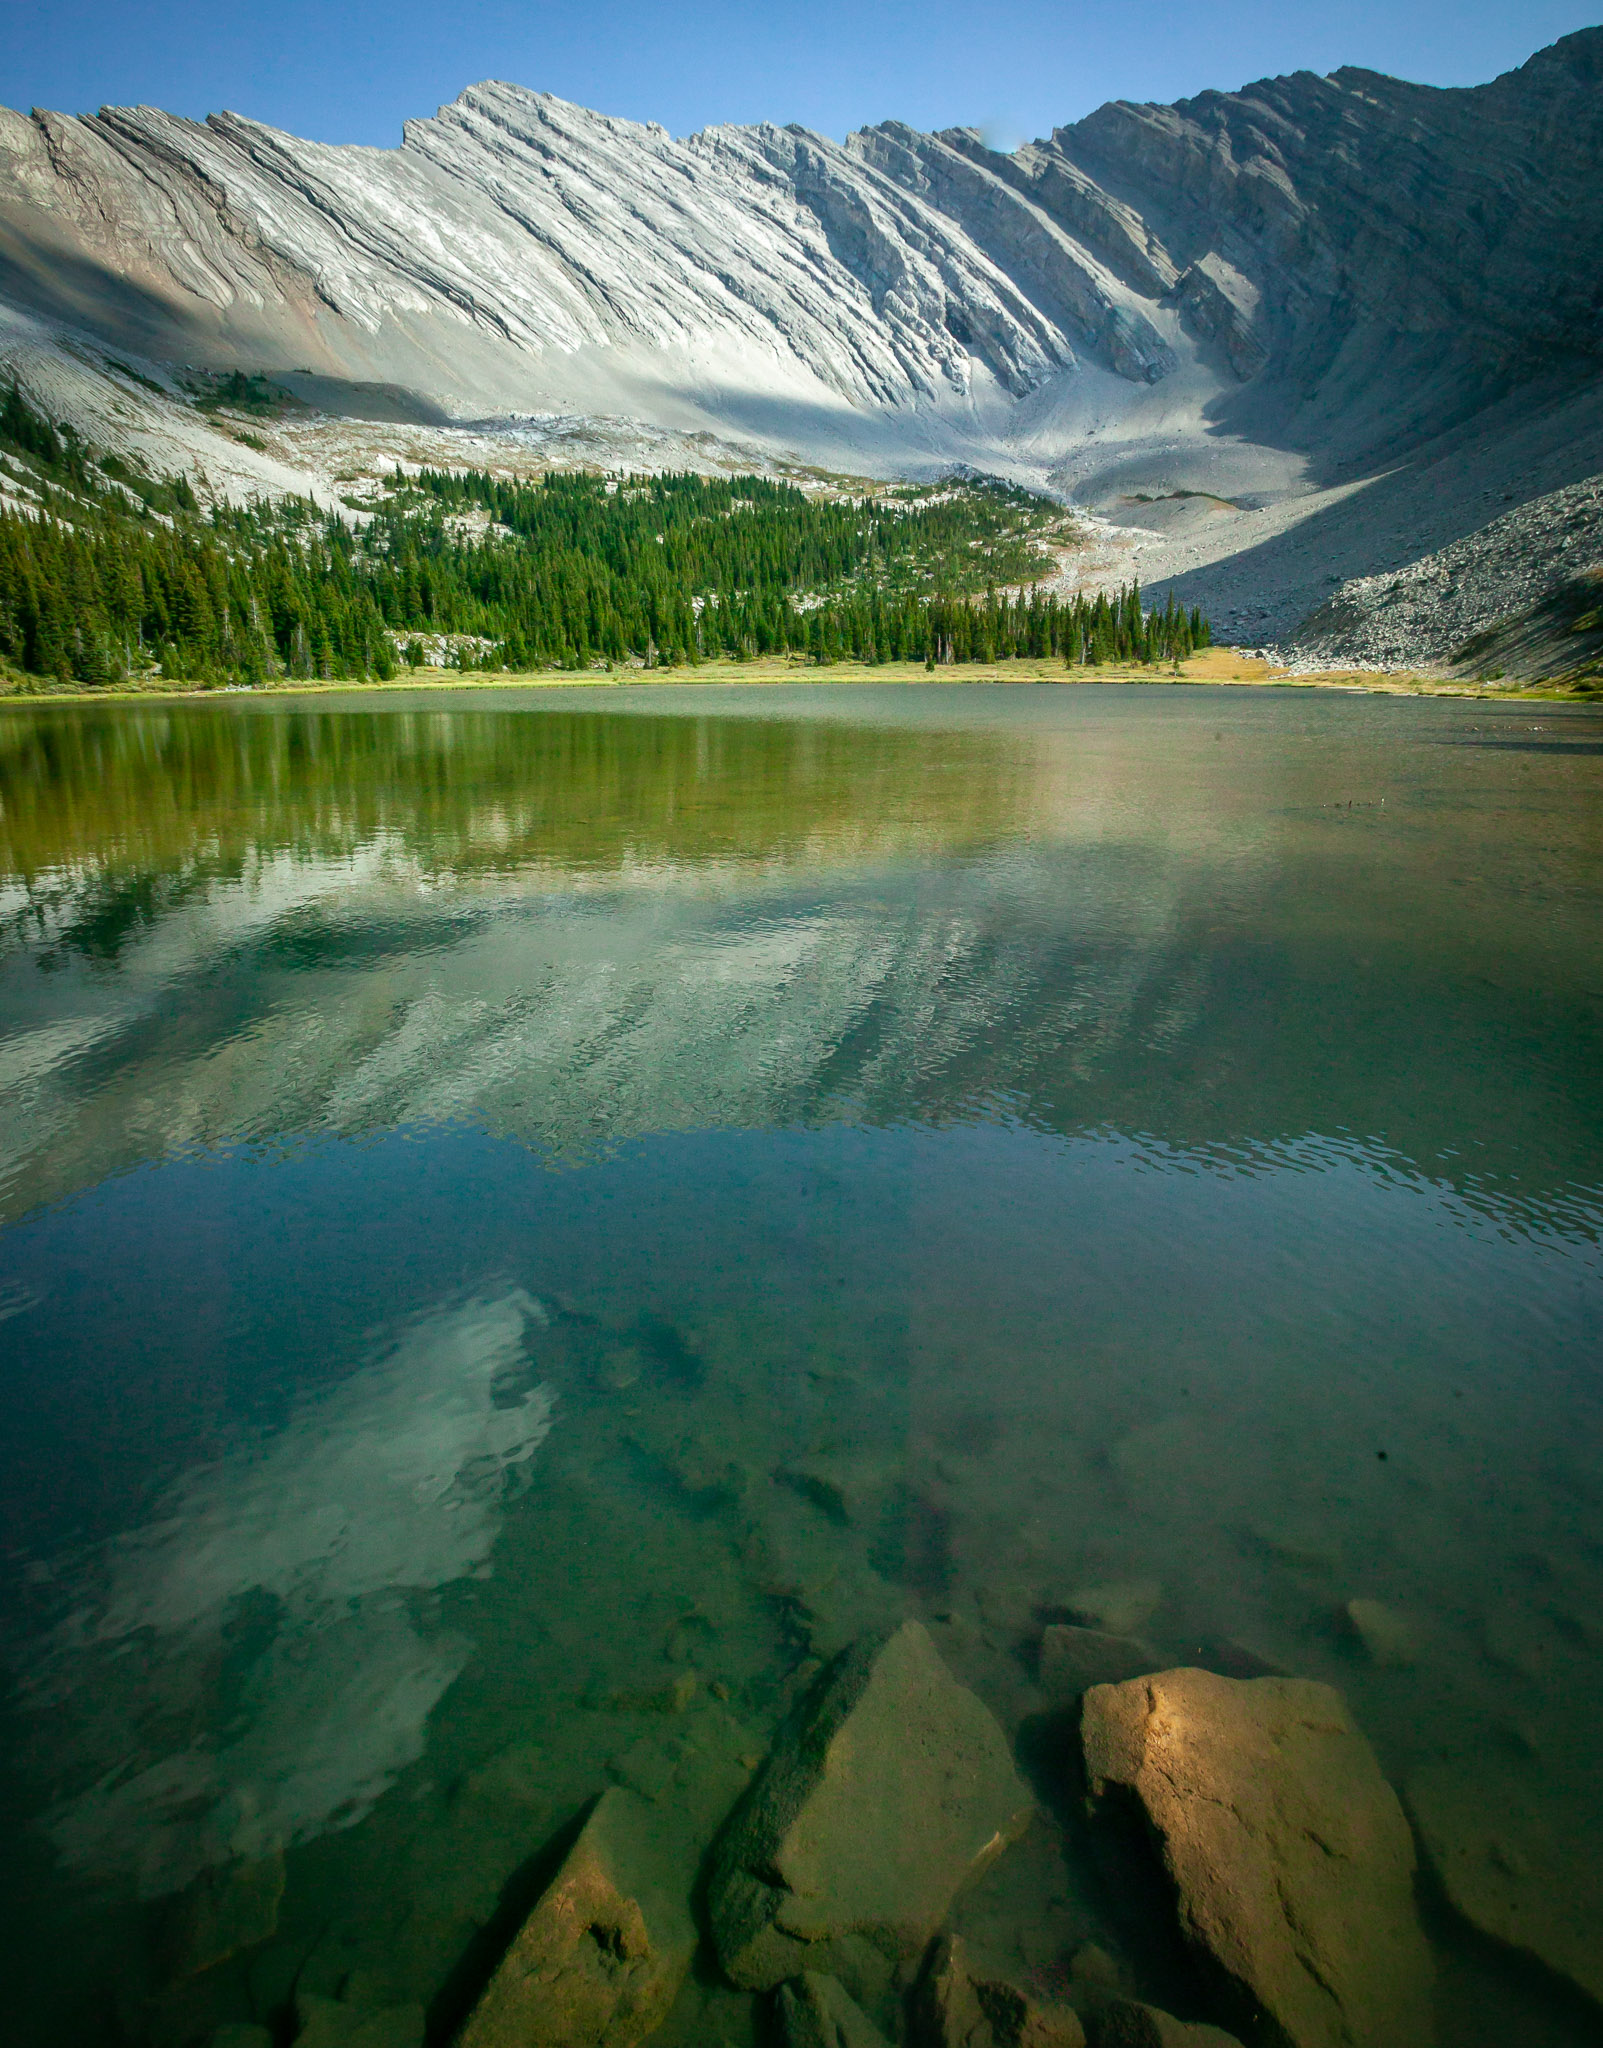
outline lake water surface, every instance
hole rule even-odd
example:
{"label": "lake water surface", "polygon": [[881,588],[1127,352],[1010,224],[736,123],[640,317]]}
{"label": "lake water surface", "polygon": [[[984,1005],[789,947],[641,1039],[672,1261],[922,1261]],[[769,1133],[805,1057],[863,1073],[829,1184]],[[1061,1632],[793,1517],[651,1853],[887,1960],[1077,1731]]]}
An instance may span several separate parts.
{"label": "lake water surface", "polygon": [[[1603,715],[1544,706],[1261,689],[935,687],[423,693],[0,710],[0,1645],[7,1663],[0,1913],[7,2040],[184,2048],[223,2020],[280,2019],[296,1985],[421,2001],[446,2040],[527,1861],[605,1784],[741,1783],[810,1662],[883,1621],[915,1614],[1020,1743],[1050,1803],[1073,1732],[1036,1683],[1040,1628],[1088,1583],[1152,1582],[1142,1633],[1168,1662],[1317,1676],[1340,1687],[1394,1782],[1514,1815],[1504,1863],[1541,1912],[1593,1913],[1603,1949],[1603,926]],[[1172,1961],[1078,1837],[1070,1797],[960,1909],[999,1971],[1051,1989],[1087,1941],[1157,1997]],[[1598,2017],[1563,1985],[1465,1929],[1428,1879],[1444,2048],[1595,2041]],[[171,1954],[172,1901],[199,1880],[284,1853],[276,1927],[198,1975]],[[662,2040],[751,2043],[751,2002],[696,1981]],[[1349,1599],[1381,1601],[1405,1640],[1378,1661],[1343,1613]]]}

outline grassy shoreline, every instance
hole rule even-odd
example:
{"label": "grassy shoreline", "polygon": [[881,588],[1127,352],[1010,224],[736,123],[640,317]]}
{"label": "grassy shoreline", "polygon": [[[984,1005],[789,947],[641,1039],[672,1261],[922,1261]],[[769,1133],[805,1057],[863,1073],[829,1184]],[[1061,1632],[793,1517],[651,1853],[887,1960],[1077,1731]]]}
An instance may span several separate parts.
{"label": "grassy shoreline", "polygon": [[423,667],[386,682],[282,680],[248,689],[208,688],[157,679],[119,688],[45,682],[8,673],[0,676],[0,703],[197,701],[249,694],[253,698],[380,694],[413,691],[705,686],[756,687],[783,684],[1047,684],[1083,686],[1118,682],[1319,689],[1374,694],[1584,703],[1596,701],[1548,684],[1484,683],[1432,673],[1335,670],[1296,674],[1230,648],[1214,647],[1176,664],[1116,663],[1067,669],[1060,659],[1021,657],[998,662],[943,665],[930,672],[921,661],[868,664],[844,661],[820,668],[794,656],[711,662],[665,669],[473,671]]}

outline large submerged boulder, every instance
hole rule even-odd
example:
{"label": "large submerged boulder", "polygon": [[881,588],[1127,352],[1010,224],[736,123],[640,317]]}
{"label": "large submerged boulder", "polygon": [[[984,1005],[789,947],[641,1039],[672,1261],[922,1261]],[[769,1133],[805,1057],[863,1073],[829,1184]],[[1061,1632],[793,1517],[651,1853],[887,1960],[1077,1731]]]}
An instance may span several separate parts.
{"label": "large submerged boulder", "polygon": [[1561,1780],[1546,1779],[1513,1761],[1482,1757],[1469,1764],[1433,1764],[1420,1767],[1407,1779],[1406,1794],[1427,1858],[1454,1907],[1480,1931],[1541,1962],[1603,2008],[1603,1864],[1595,1837],[1582,1817],[1588,1809]]}
{"label": "large submerged boulder", "polygon": [[698,1939],[688,1900],[695,1871],[676,1830],[664,1826],[663,1815],[630,1791],[614,1787],[600,1798],[552,1882],[518,1932],[458,2037],[458,2048],[632,2048],[662,2023],[692,1962]]}
{"label": "large submerged boulder", "polygon": [[1208,2024],[1181,2021],[1163,2010],[1133,2000],[1118,1999],[1106,2007],[1100,2016],[1095,2035],[1095,2048],[1242,2048],[1235,2036]]}
{"label": "large submerged boulder", "polygon": [[916,2048],[1084,2048],[1085,2032],[1077,2014],[1069,2005],[1041,2005],[1009,1982],[976,1977],[970,1966],[965,1944],[959,1937],[945,1936],[933,1945],[913,1997],[911,2039]]}
{"label": "large submerged boulder", "polygon": [[1032,1796],[1016,1774],[1003,1733],[985,1705],[952,1677],[920,1623],[908,1622],[889,1635],[864,1639],[837,1657],[782,1731],[762,1773],[729,1824],[715,1852],[708,1904],[719,1958],[732,1983],[767,1990],[805,1970],[840,1975],[855,1990],[866,1952],[884,1959],[910,1959],[924,1950],[958,1891],[1021,1833],[1033,1810]]}
{"label": "large submerged boulder", "polygon": [[889,2048],[884,2036],[870,2021],[835,1978],[806,1971],[778,1991],[777,2015],[783,2048]]}
{"label": "large submerged boulder", "polygon": [[1154,1831],[1177,1896],[1183,1931],[1215,1971],[1222,1993],[1257,2038],[1288,2048],[1422,2048],[1432,2039],[1432,1968],[1413,1897],[1415,1850],[1400,1804],[1335,1690],[1316,1682],[1282,1677],[1238,1681],[1187,1668],[1089,1690],[1081,1724],[1087,1773],[1093,1798],[1133,1795]]}

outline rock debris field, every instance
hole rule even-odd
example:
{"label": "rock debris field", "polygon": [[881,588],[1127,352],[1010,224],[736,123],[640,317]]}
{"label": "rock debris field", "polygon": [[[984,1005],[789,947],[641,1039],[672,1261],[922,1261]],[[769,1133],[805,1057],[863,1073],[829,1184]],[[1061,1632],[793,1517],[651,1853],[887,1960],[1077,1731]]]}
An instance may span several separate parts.
{"label": "rock debris field", "polygon": [[1483,529],[1394,573],[1351,579],[1299,629],[1286,653],[1294,663],[1314,667],[1330,660],[1383,669],[1449,665],[1459,673],[1525,678],[1595,667],[1603,653],[1603,478],[1593,478],[1521,506]]}
{"label": "rock debris field", "polygon": [[[1333,1686],[1274,1673],[1240,1678],[1192,1667],[1157,1671],[1142,1639],[1094,1623],[1140,1624],[1162,1591],[1139,1583],[1085,1589],[1040,1645],[1041,1683],[1059,1707],[1040,1732],[1037,1776],[1080,1812],[1083,1834],[1166,1923],[1179,2013],[1129,1995],[1119,1962],[1087,1943],[1059,1976],[1018,1983],[996,1975],[949,1922],[964,1893],[1061,1821],[1023,1775],[994,1714],[952,1674],[920,1621],[869,1632],[814,1672],[763,1756],[713,1763],[643,1790],[613,1783],[558,1838],[537,1896],[488,1970],[452,2037],[463,2048],[628,2048],[652,2038],[692,2041],[679,2019],[693,1980],[759,1997],[771,2042],[793,2048],[1139,2048],[1429,2048],[1434,1966],[1418,1911],[1415,1840],[1402,1803]],[[1578,1861],[1532,1869],[1517,1787],[1494,1787],[1487,1805],[1434,1766],[1409,1791],[1436,1878],[1469,1921],[1603,2000],[1587,1913],[1596,1888]],[[178,1970],[196,1971],[271,1934],[284,1879],[281,1856],[207,1874],[173,1909]],[[303,1990],[294,2000],[297,2048],[419,2048],[438,2035],[419,2004],[386,2004],[360,1971],[335,1996]],[[266,2026],[230,2022],[211,2033],[210,2048],[274,2048]],[[1380,1610],[1358,1617],[1390,1655],[1400,1640],[1394,1620]],[[518,1759],[509,1753],[501,1795],[516,1797]],[[693,1683],[657,1704],[669,1713],[688,1706]]]}

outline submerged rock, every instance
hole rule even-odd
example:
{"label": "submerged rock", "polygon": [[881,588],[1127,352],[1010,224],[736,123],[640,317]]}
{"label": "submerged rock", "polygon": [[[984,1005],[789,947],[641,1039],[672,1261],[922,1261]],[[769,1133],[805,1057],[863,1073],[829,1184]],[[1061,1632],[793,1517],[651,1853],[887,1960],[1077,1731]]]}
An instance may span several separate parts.
{"label": "submerged rock", "polygon": [[1407,1781],[1406,1796],[1428,1860],[1453,1906],[1481,1932],[1541,1962],[1603,2007],[1603,1870],[1594,1833],[1584,1832],[1570,1800],[1549,1781],[1538,1785],[1520,1764],[1483,1758],[1474,1765],[1427,1765],[1415,1771]]}
{"label": "submerged rock", "polygon": [[1117,1960],[1098,1944],[1088,1942],[1081,1945],[1070,1959],[1070,1973],[1077,2009],[1094,2013],[1120,1994],[1124,1974]]}
{"label": "submerged rock", "polygon": [[1024,1829],[1034,1802],[1015,1771],[1001,1730],[985,1706],[951,1676],[920,1623],[906,1622],[891,1635],[866,1638],[837,1657],[781,1732],[763,1772],[729,1825],[715,1855],[708,1902],[719,1958],[732,1983],[767,1990],[805,1970],[829,1966],[855,1988],[865,1947],[883,1957],[913,1958],[924,1949],[957,1892]]}
{"label": "submerged rock", "polygon": [[1094,2037],[1095,2048],[1242,2048],[1236,2036],[1207,2024],[1182,2022],[1158,2008],[1123,1998],[1109,2005],[1099,2018]]}
{"label": "submerged rock", "polygon": [[975,1978],[970,1970],[964,1943],[957,1937],[942,1937],[932,1948],[914,1995],[910,2038],[915,2048],[1083,2048],[1085,2034],[1077,2014],[1067,2006],[1037,2004],[1008,1981]]}
{"label": "submerged rock", "polygon": [[458,2037],[459,2048],[632,2048],[664,2020],[692,1960],[697,1940],[688,1900],[696,1864],[687,1856],[677,1830],[665,1828],[661,1814],[629,1792],[615,1787],[602,1795],[557,1874],[514,1939]]}
{"label": "submerged rock", "polygon": [[1136,1638],[1076,1625],[1050,1625],[1044,1630],[1039,1655],[1039,1681],[1050,1700],[1067,1704],[1079,1698],[1090,1685],[1120,1682],[1155,1670],[1163,1660],[1150,1646]]}
{"label": "submerged rock", "polygon": [[1324,1530],[1304,1523],[1261,1519],[1248,1524],[1248,1534],[1277,1562],[1303,1572],[1335,1572],[1340,1566],[1340,1547]]}
{"label": "submerged rock", "polygon": [[915,1991],[912,2010],[911,2038],[921,2048],[991,2048],[991,2031],[980,2006],[977,1990],[969,1973],[964,1945],[958,1937],[943,1937],[933,1945]]}
{"label": "submerged rock", "polygon": [[295,2038],[295,2048],[423,2048],[425,2024],[423,2007],[409,2004],[376,2009],[306,1993],[295,2000],[299,2029]]}
{"label": "submerged rock", "polygon": [[1376,1600],[1355,1597],[1346,1602],[1343,1612],[1348,1628],[1361,1644],[1371,1662],[1380,1668],[1401,1668],[1409,1666],[1416,1660],[1412,1634],[1407,1623],[1395,1610]]}
{"label": "submerged rock", "polygon": [[1095,1799],[1119,1789],[1135,1796],[1158,1837],[1186,1935],[1216,1969],[1225,1993],[1247,2018],[1261,2014],[1270,2039],[1294,2048],[1420,2048],[1431,2040],[1431,1963],[1413,1901],[1414,1845],[1399,1802],[1336,1692],[1313,1681],[1269,1678],[1238,1682],[1198,1670],[1177,1670],[1088,1692],[1083,1717],[1084,1762]]}
{"label": "submerged rock", "polygon": [[805,1972],[781,1987],[778,1997],[778,2015],[783,2048],[889,2048],[884,2035],[876,2028],[835,1977]]}
{"label": "submerged rock", "polygon": [[522,1740],[503,1749],[464,1779],[462,1789],[470,1797],[496,1807],[506,1803],[536,1808],[544,1807],[549,1797],[549,1763],[543,1745]]}
{"label": "submerged rock", "polygon": [[277,1930],[279,1904],[285,1887],[285,1866],[282,1850],[265,1857],[202,1872],[174,1903],[166,1927],[166,1950],[169,1975],[175,1982],[194,1976],[271,1937]]}
{"label": "submerged rock", "polygon": [[871,1522],[902,1473],[902,1463],[829,1453],[821,1453],[776,1467],[773,1477],[803,1497],[830,1521],[839,1526],[862,1526]]}
{"label": "submerged rock", "polygon": [[272,2033],[264,2026],[249,2022],[227,2022],[213,2030],[206,2048],[274,2048]]}
{"label": "submerged rock", "polygon": [[606,1694],[596,1703],[601,1710],[615,1713],[676,1715],[684,1713],[695,1700],[699,1682],[697,1674],[691,1670],[685,1670],[655,1686],[643,1688],[619,1689]]}
{"label": "submerged rock", "polygon": [[[1084,2048],[1085,2033],[1077,2014],[1068,2005],[1041,2005],[1031,2000],[1013,1984],[997,1980],[981,1980],[976,1983],[980,2004],[990,2029],[989,2040],[996,2048]],[[984,2036],[974,2047],[983,2048]]]}
{"label": "submerged rock", "polygon": [[1073,1624],[1119,1636],[1130,1636],[1142,1627],[1162,1603],[1163,1589],[1157,1581],[1143,1579],[1110,1583],[1082,1588],[1071,1594],[1064,1605]]}
{"label": "submerged rock", "polygon": [[1236,1679],[1250,1679],[1268,1676],[1284,1677],[1293,1675],[1286,1663],[1279,1660],[1267,1646],[1236,1636],[1211,1637],[1197,1645],[1195,1654],[1198,1665],[1225,1677]]}

